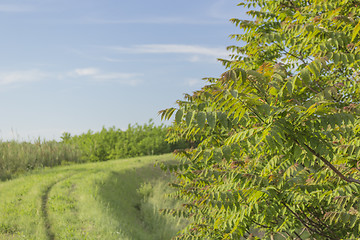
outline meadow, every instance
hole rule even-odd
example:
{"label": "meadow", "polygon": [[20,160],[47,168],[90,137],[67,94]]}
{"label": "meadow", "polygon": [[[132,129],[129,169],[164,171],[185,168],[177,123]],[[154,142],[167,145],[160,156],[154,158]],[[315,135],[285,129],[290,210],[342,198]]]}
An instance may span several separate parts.
{"label": "meadow", "polygon": [[160,208],[173,208],[179,203],[165,197],[171,190],[168,185],[171,176],[154,166],[155,162],[162,162],[166,163],[174,160],[172,155],[167,154],[159,156],[138,157],[120,160],[113,160],[104,162],[88,163],[37,169],[11,180],[0,182],[0,239],[32,239],[36,240],[47,239],[145,239],[152,240],[171,239],[185,224],[184,220],[163,215],[158,212]]}

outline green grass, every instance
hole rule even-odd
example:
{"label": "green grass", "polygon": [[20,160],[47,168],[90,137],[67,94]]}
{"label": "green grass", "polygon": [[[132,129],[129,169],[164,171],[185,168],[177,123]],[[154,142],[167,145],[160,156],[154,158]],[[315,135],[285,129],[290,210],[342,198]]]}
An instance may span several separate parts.
{"label": "green grass", "polygon": [[67,144],[54,141],[42,141],[39,139],[33,143],[27,142],[10,141],[4,142],[0,141],[0,181],[10,179],[38,168],[47,167],[54,167],[63,164],[78,163],[81,156],[80,151],[75,148],[77,147]]}
{"label": "green grass", "polygon": [[173,157],[169,154],[160,156],[142,157],[129,159],[51,168],[35,171],[29,175],[5,182],[0,182],[0,239],[37,239],[140,239],[153,240],[169,239],[184,226],[184,221],[167,216],[159,215],[158,209],[164,207],[171,207],[175,204],[163,196],[169,190],[166,184],[170,177],[154,166],[155,161],[171,161]]}

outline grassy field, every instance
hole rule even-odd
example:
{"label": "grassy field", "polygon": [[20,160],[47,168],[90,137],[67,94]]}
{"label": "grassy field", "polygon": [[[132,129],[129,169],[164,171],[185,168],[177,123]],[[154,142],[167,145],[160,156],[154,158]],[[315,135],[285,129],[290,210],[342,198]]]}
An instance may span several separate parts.
{"label": "grassy field", "polygon": [[34,239],[38,240],[45,239],[49,240],[58,239],[126,239],[154,240],[169,239],[184,226],[183,220],[164,216],[159,214],[157,209],[171,206],[175,204],[164,197],[164,193],[168,191],[167,182],[170,178],[159,169],[154,167],[155,161],[168,161],[172,159],[171,155],[156,156],[136,158],[52,168],[35,171],[28,175],[4,182],[0,182],[0,239]]}

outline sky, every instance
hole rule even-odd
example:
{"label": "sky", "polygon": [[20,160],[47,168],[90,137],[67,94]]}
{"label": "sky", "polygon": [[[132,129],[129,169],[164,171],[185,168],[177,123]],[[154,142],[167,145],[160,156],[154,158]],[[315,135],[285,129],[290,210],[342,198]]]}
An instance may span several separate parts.
{"label": "sky", "polygon": [[203,77],[218,77],[226,70],[216,58],[228,58],[227,46],[239,44],[228,36],[239,31],[228,19],[235,18],[246,19],[246,9],[236,6],[240,2],[235,0],[133,0],[129,1],[121,0],[0,0],[0,138],[4,141],[12,139],[30,141],[38,138],[49,140],[59,140],[64,131],[74,135],[83,133],[89,130],[96,131],[113,126],[125,130],[129,124],[145,124],[151,119],[157,124],[166,123],[161,121],[157,111],[176,106],[176,100],[183,99],[184,93],[191,93],[205,85]]}

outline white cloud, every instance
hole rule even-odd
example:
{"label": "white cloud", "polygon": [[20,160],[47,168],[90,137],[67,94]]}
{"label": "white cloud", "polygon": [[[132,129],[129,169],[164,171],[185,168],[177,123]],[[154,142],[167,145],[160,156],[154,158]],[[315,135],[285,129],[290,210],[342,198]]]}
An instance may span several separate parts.
{"label": "white cloud", "polygon": [[75,69],[74,71],[74,74],[80,76],[87,76],[96,75],[99,71],[98,69],[94,68],[83,68],[79,69]]}
{"label": "white cloud", "polygon": [[143,45],[137,45],[130,47],[113,47],[111,48],[119,52],[128,53],[147,54],[145,53],[151,54],[149,53],[158,54],[185,54],[202,55],[216,57],[218,58],[228,56],[228,53],[225,48],[221,47],[222,48],[216,47],[207,47],[196,45],[174,44],[145,44]]}
{"label": "white cloud", "polygon": [[113,72],[105,73],[100,70],[96,68],[80,68],[72,71],[69,75],[75,77],[85,77],[90,80],[98,82],[115,82],[131,86],[136,86],[143,81],[139,78],[143,76],[143,74],[137,73],[131,73]]}
{"label": "white cloud", "polygon": [[0,72],[0,85],[9,85],[18,83],[31,82],[39,81],[43,79],[47,76],[49,76],[47,74],[41,71],[34,69],[32,70],[18,71]]}
{"label": "white cloud", "polygon": [[5,4],[0,4],[0,12],[16,13],[25,12],[30,12],[34,10],[34,9],[28,6],[21,5]]}

